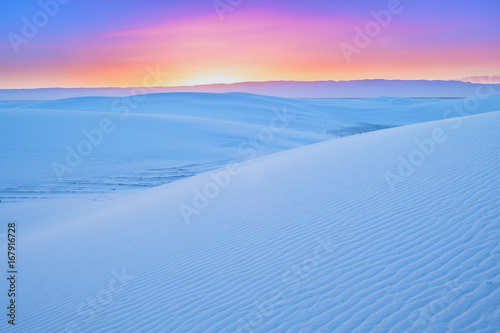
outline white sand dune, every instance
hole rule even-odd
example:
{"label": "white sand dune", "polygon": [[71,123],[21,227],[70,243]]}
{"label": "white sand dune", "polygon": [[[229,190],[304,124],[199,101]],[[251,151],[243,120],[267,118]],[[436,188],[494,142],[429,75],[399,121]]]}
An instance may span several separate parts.
{"label": "white sand dune", "polygon": [[[118,192],[130,193],[142,188],[157,186],[221,167],[227,164],[327,140],[385,128],[472,114],[497,111],[500,104],[500,96],[491,96],[481,100],[437,99],[380,98],[361,100],[301,100],[237,93],[220,94],[186,93],[171,93],[119,98],[99,97],[77,98],[21,105],[17,103],[4,103],[0,109],[0,200],[5,203],[41,198],[51,199],[72,196],[95,200],[105,200],[116,196]],[[79,163],[67,164],[68,157],[73,161],[80,144],[89,143],[88,133],[95,133],[105,119],[112,132],[93,137],[98,144],[90,144],[90,156],[80,155]],[[69,166],[68,171],[60,166]]]}
{"label": "white sand dune", "polygon": [[[498,332],[500,321],[500,111],[450,120],[441,120],[371,132],[318,143],[261,157],[238,166],[231,175],[224,169],[211,173],[204,173],[132,195],[105,202],[91,203],[86,211],[67,212],[65,220],[37,230],[20,227],[21,295],[19,332],[385,332]],[[405,116],[396,115],[392,125],[403,125]],[[189,217],[181,211],[187,207],[193,208]]]}

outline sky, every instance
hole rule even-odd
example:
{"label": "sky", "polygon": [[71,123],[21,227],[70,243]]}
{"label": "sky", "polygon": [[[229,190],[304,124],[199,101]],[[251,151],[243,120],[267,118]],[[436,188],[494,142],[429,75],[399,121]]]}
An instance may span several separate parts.
{"label": "sky", "polygon": [[[104,1],[48,0],[27,0],[23,1],[1,1],[0,9],[0,88],[169,86],[256,81],[295,80],[299,81],[377,79],[397,79],[484,80],[492,77],[500,81],[500,1],[496,0],[412,0],[356,0],[346,1],[324,0],[138,0]],[[151,71],[159,73],[150,81]]]}

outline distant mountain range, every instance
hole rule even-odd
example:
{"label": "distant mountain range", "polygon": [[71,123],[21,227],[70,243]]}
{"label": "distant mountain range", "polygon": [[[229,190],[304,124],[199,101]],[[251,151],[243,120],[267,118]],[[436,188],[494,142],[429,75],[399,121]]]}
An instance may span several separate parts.
{"label": "distant mountain range", "polygon": [[388,80],[376,79],[374,80],[333,81],[284,81],[248,82],[229,84],[217,84],[193,86],[133,88],[52,88],[28,89],[0,89],[0,100],[48,100],[77,97],[92,96],[115,96],[134,95],[144,93],[184,92],[204,92],[211,93],[242,92],[291,98],[369,98],[382,96],[423,98],[432,97],[443,97],[448,98],[474,96],[479,88],[479,94],[495,94],[500,95],[500,84],[483,84],[459,81],[421,80]]}

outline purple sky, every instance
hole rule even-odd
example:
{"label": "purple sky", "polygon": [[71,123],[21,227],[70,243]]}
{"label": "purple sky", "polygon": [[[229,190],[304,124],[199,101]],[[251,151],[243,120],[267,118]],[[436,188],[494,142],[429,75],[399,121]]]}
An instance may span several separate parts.
{"label": "purple sky", "polygon": [[[342,80],[371,78],[402,79],[453,79],[499,75],[500,68],[500,0],[460,1],[415,1],[352,1],[312,0],[295,1],[231,0],[205,1],[198,0],[84,1],[52,0],[4,2],[0,5],[1,26],[0,59],[0,88],[142,86],[149,67],[168,73],[152,85],[183,85],[275,80]],[[374,13],[382,13],[380,22],[375,21]]]}

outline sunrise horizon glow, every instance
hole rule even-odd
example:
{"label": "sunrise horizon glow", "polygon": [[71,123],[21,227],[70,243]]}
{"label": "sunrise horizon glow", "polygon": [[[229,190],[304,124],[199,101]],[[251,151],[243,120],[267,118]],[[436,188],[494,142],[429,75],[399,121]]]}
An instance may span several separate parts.
{"label": "sunrise horizon glow", "polygon": [[[453,1],[357,1],[335,4],[330,1],[297,2],[249,0],[228,2],[224,1],[125,1],[118,4],[90,1],[83,3],[65,0],[43,0],[9,4],[2,10],[0,68],[0,89],[90,87],[186,86],[275,81],[342,81],[371,79],[483,81],[490,77],[497,80],[500,72],[500,24],[497,19],[500,3],[492,0],[484,0],[455,6]],[[160,68],[166,75],[162,81],[144,84],[147,68]]]}

